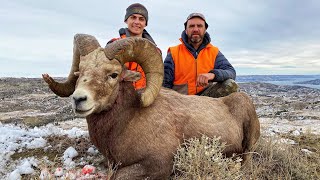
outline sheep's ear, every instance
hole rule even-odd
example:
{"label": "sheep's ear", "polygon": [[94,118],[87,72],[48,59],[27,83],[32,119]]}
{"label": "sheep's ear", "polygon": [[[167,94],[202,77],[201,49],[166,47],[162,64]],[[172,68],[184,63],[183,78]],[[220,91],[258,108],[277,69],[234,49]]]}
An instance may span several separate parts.
{"label": "sheep's ear", "polygon": [[122,80],[124,81],[128,81],[133,82],[137,81],[141,78],[141,74],[139,72],[128,70],[124,70],[122,74]]}

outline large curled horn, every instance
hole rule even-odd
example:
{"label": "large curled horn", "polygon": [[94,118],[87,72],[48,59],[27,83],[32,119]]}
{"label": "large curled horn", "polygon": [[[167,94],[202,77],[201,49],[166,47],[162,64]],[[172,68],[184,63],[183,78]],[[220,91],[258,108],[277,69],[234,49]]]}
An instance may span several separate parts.
{"label": "large curled horn", "polygon": [[73,58],[72,66],[70,72],[66,81],[62,83],[57,82],[50,77],[49,75],[45,74],[42,75],[44,80],[49,84],[49,88],[57,95],[61,97],[67,97],[71,95],[74,92],[76,83],[78,76],[74,75],[76,74],[74,73],[79,71],[80,56],[84,56],[88,54],[94,50],[100,47],[100,45],[96,39],[96,38],[90,35],[84,34],[76,34],[74,37]]}
{"label": "large curled horn", "polygon": [[123,64],[129,61],[133,61],[138,63],[142,67],[144,72],[146,76],[146,87],[145,91],[141,95],[141,102],[143,107],[147,107],[153,103],[159,92],[163,81],[163,76],[164,72],[163,67],[163,63],[161,55],[158,51],[155,45],[147,39],[134,37],[130,37],[123,39],[119,40],[107,45],[105,49],[105,53],[108,59],[117,59],[122,64]]}

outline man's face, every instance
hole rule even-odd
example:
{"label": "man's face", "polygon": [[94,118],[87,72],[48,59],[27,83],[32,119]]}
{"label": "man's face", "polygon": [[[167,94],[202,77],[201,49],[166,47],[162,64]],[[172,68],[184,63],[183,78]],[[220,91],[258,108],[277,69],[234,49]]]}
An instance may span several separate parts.
{"label": "man's face", "polygon": [[132,14],[126,21],[127,26],[132,36],[140,36],[141,38],[144,29],[146,26],[146,20],[143,15],[137,14]]}
{"label": "man's face", "polygon": [[186,33],[190,42],[193,43],[201,43],[203,39],[204,35],[206,31],[205,25],[205,21],[198,17],[196,17],[189,20],[188,20],[186,28]]}

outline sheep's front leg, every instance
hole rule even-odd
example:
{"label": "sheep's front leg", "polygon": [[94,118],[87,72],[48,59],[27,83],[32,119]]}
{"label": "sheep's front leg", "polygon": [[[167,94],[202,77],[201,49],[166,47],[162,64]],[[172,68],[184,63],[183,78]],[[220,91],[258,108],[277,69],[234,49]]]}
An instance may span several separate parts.
{"label": "sheep's front leg", "polygon": [[141,164],[134,164],[132,165],[119,168],[111,178],[111,180],[138,180],[147,178],[146,174],[145,169]]}

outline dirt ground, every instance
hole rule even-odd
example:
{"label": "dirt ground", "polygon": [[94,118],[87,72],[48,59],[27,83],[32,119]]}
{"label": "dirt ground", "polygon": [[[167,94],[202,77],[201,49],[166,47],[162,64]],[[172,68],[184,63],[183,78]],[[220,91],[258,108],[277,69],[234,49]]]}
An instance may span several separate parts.
{"label": "dirt ground", "polygon": [[0,78],[0,101],[1,99],[0,108],[0,121],[3,123],[23,123],[30,126],[34,126],[43,125],[52,122],[69,120],[74,118],[73,115],[71,105],[68,98],[61,98],[53,94],[42,79],[28,78]]}
{"label": "dirt ground", "polygon": [[[258,115],[262,123],[266,128],[275,127],[275,132],[278,129],[284,130],[284,127],[289,128],[287,131],[294,129],[313,129],[316,133],[320,132],[320,117],[320,89],[314,89],[298,86],[281,86],[264,83],[240,83],[241,90],[249,94],[252,98],[256,107]],[[13,123],[17,124],[22,123],[31,127],[44,125],[51,122],[57,123],[77,119],[73,114],[71,104],[69,98],[62,98],[54,95],[42,79],[38,78],[0,78],[0,122],[5,124],[8,123]],[[85,120],[80,118],[80,122],[84,122],[80,126],[85,127]],[[63,78],[58,78],[58,81],[63,81]]]}
{"label": "dirt ground", "polygon": [[[67,130],[72,130],[72,128],[79,128],[87,133],[87,126],[85,118],[78,118],[74,116],[69,98],[62,98],[53,94],[42,79],[36,78],[0,78],[0,125],[9,124],[13,124],[18,126],[29,127],[26,129],[31,129],[36,126],[42,126],[47,124]],[[296,86],[280,86],[264,83],[240,83],[240,89],[250,95],[255,105],[261,124],[262,136],[279,135],[286,133],[297,135],[304,132],[320,134],[320,90]],[[45,156],[53,163],[51,170],[62,166],[63,160],[55,159],[62,156],[67,147],[72,146],[81,154],[75,160],[78,169],[82,167],[83,163],[92,164],[98,168],[98,172],[106,172],[106,166],[103,156],[99,153],[95,155],[88,154],[87,149],[92,146],[88,135],[80,138],[68,138],[65,136],[55,136],[43,137],[47,142],[47,151],[43,151],[43,148],[39,148],[26,150],[20,149],[9,158],[2,162],[5,168],[0,171],[0,177],[5,177],[14,171],[21,160],[30,156],[36,156],[39,160]],[[40,173],[41,167],[38,168],[36,175],[24,175],[22,179],[33,179],[30,177],[38,177]],[[64,81],[61,77],[58,81]]]}

